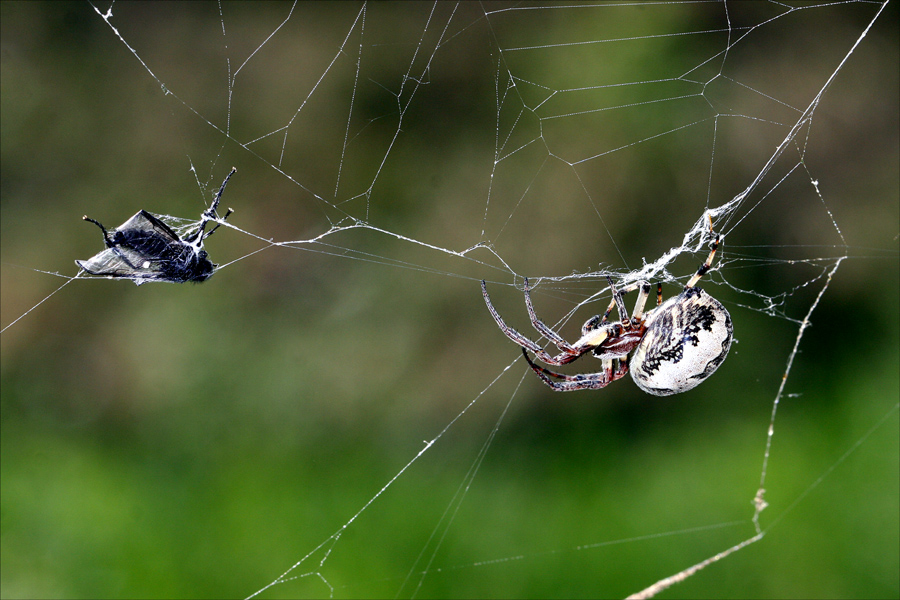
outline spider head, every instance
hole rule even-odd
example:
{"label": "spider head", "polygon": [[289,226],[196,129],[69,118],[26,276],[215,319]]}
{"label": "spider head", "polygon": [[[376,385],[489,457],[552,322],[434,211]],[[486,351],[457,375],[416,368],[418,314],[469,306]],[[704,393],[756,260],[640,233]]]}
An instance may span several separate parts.
{"label": "spider head", "polygon": [[633,324],[631,327],[627,328],[618,323],[610,324],[603,327],[608,331],[607,337],[591,351],[596,358],[605,359],[623,359],[639,345],[646,329],[642,320],[639,320],[637,324]]}

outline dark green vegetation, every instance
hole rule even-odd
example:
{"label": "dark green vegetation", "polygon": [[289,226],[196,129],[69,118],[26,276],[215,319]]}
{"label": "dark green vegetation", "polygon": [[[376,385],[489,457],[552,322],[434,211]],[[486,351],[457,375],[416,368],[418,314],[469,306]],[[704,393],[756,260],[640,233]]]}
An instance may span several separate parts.
{"label": "dark green vegetation", "polygon": [[[223,269],[202,286],[76,280],[2,334],[0,593],[4,597],[239,597],[260,589],[342,527],[475,397],[479,401],[331,544],[314,553],[295,575],[319,570],[337,597],[410,597],[434,550],[428,539],[462,484],[466,490],[417,597],[622,597],[749,537],[770,413],[799,326],[836,256],[848,255],[813,315],[781,402],[769,466],[764,539],[668,591],[663,597],[898,597],[898,585],[898,367],[898,43],[894,2],[838,76],[816,113],[811,132],[798,137],[807,166],[777,186],[796,150],[731,219],[718,267],[705,285],[731,312],[737,342],[719,372],[692,392],[660,400],[640,393],[628,378],[600,391],[555,395],[534,377],[485,309],[477,280],[488,278],[493,300],[512,326],[533,337],[521,294],[502,271],[359,228],[298,248],[269,248],[253,237],[222,227],[204,246]],[[453,7],[442,3],[423,37],[431,4],[373,4],[367,9],[361,70],[356,84],[357,35],[296,118],[287,140],[274,134],[243,150],[239,145],[286,125],[332,61],[361,6],[300,4],[285,27],[238,73],[237,69],[286,16],[290,4],[225,4],[225,39],[216,3],[115,4],[113,24],[177,98],[164,92],[87,3],[2,3],[2,20],[2,326],[9,324],[65,281],[33,269],[73,275],[74,262],[103,248],[83,213],[116,224],[139,210],[193,218],[203,210],[232,164],[239,168],[222,201],[236,210],[228,222],[265,239],[296,240],[318,236],[347,214],[424,243],[460,251],[487,240],[518,273],[534,277],[637,267],[676,246],[706,206],[720,205],[748,186],[799,114],[720,79],[701,96],[690,82],[563,94],[542,105],[538,118],[642,101],[636,108],[540,121],[520,105],[536,106],[554,90],[682,75],[724,47],[726,32],[503,53],[523,98],[504,102],[497,132],[496,41],[509,48],[724,28],[721,7],[643,7],[635,14],[546,11],[491,14],[489,30],[478,3],[461,5],[421,87],[403,87],[403,130],[381,166],[398,122],[396,93],[407,70],[418,78]],[[810,10],[760,28],[728,55],[724,75],[803,110],[875,12],[872,5]],[[551,325],[605,283],[601,277],[537,287],[536,309]],[[323,597],[331,591],[318,576],[268,589],[267,597]],[[491,188],[495,144],[519,120],[503,154],[538,138],[498,165]],[[508,404],[508,410],[471,485],[464,477]],[[671,274],[687,278],[706,255],[705,248],[670,265]],[[744,5],[751,14],[730,13],[738,39],[740,19],[761,23],[773,5]],[[584,307],[561,329],[569,338],[609,297]],[[235,79],[229,137],[204,122],[228,123],[228,56]],[[775,299],[777,317],[760,313],[765,301],[754,293]],[[567,372],[585,372],[600,363],[584,357]],[[347,149],[341,160],[351,100],[354,106]],[[747,114],[719,119],[715,146],[711,114]],[[712,62],[694,78],[707,79],[722,63]],[[487,250],[468,256],[497,266]],[[419,39],[423,48],[413,69],[407,69]],[[190,164],[209,192],[199,193]]]}

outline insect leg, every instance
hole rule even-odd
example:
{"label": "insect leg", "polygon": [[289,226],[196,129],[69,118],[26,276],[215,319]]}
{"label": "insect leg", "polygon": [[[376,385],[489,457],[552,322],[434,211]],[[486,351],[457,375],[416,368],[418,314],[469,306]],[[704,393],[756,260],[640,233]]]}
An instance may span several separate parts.
{"label": "insect leg", "polygon": [[114,248],[115,244],[110,237],[108,232],[104,226],[99,222],[87,216],[83,216],[83,220],[93,223],[98,226],[101,230],[103,234],[104,240],[105,245],[109,248]]}
{"label": "insect leg", "polygon": [[231,171],[229,172],[215,196],[213,202],[208,210],[204,212],[203,216],[208,220],[215,220],[217,217],[216,211],[221,197],[227,184],[232,176],[236,171],[236,167],[232,167]]}
{"label": "insect leg", "polygon": [[[217,223],[210,231],[205,233],[202,239],[205,240],[210,236],[220,227],[221,223]],[[229,208],[226,213],[220,220],[224,221],[234,212],[232,208]]]}

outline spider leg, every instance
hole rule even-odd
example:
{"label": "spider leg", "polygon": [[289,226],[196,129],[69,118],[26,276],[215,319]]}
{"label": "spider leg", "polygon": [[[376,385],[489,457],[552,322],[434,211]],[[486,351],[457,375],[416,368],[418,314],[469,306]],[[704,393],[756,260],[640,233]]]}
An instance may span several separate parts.
{"label": "spider leg", "polygon": [[586,336],[592,331],[607,323],[609,317],[614,307],[621,304],[619,308],[620,314],[620,318],[624,320],[627,313],[623,312],[625,308],[621,298],[624,294],[637,288],[637,284],[633,284],[618,292],[612,283],[611,278],[607,277],[608,281],[613,292],[613,297],[611,301],[603,315],[596,315],[587,320],[582,327],[582,337]]}
{"label": "spider leg", "polygon": [[604,315],[596,315],[587,320],[582,327],[582,337],[586,336],[590,333],[606,323],[612,308],[611,306]]}
{"label": "spider leg", "polygon": [[569,354],[584,352],[578,350],[561,337],[560,335],[551,329],[538,318],[535,312],[530,295],[530,290],[527,277],[525,278],[524,285],[524,292],[527,310],[532,323],[536,330],[553,343],[563,352]]}
{"label": "spider leg", "polygon": [[[603,315],[596,315],[587,320],[582,327],[582,337],[587,336],[592,331],[607,323],[609,317],[613,309],[618,304],[614,293],[613,298],[607,308]],[[628,289],[622,291],[622,294],[627,293]],[[613,289],[610,278],[608,277],[611,287]],[[624,316],[624,314],[620,314],[620,316]]]}
{"label": "spider leg", "polygon": [[[612,281],[611,277],[607,276],[608,282],[613,293],[613,298],[602,320],[599,324],[605,323],[614,306],[617,307],[622,323],[628,328],[634,324],[635,320],[639,320],[643,318],[645,305],[650,293],[650,287],[648,282],[642,280],[631,284],[618,291]],[[625,294],[638,289],[640,290],[631,319],[628,318],[623,299],[622,299]],[[590,331],[593,327],[589,328],[589,324],[594,325],[593,319],[584,324],[583,333]]]}
{"label": "spider leg", "polygon": [[694,287],[699,280],[710,270],[715,254],[719,246],[721,236],[717,235],[714,241],[711,245],[711,251],[705,262],[700,266],[695,274],[686,285],[685,288],[689,288]]}
{"label": "spider leg", "polygon": [[[643,280],[633,283],[621,290],[616,290],[611,278],[607,277],[614,296],[603,315],[596,315],[587,320],[582,327],[582,337],[570,346],[580,351],[585,348],[590,348],[598,356],[597,349],[604,345],[611,349],[620,345],[621,340],[615,338],[629,337],[633,339],[633,332],[642,331],[643,318],[644,314],[643,310],[650,291],[649,284]],[[641,292],[638,296],[631,319],[627,314],[622,297],[627,293],[640,288]],[[615,327],[608,326],[608,319],[614,307],[618,307],[620,314],[620,320]]]}
{"label": "spider leg", "polygon": [[615,287],[610,276],[607,276],[607,280],[613,295],[612,302],[616,305],[620,318],[624,322],[628,320],[627,312],[622,298],[624,294],[634,289],[632,285],[620,292]]}
{"label": "spider leg", "polygon": [[548,364],[560,366],[572,362],[591,349],[589,347],[582,350],[577,350],[573,348],[573,352],[564,351],[554,357],[549,354],[538,344],[520,333],[506,324],[493,305],[487,291],[485,282],[482,280],[481,284],[484,298],[487,306],[493,318],[501,330],[506,336],[524,349],[527,349],[534,353],[540,360]]}
{"label": "spider leg", "polygon": [[523,348],[523,353],[529,365],[541,380],[555,391],[574,391],[586,389],[600,389],[621,378],[628,373],[628,364],[626,360],[608,359],[602,361],[603,370],[597,373],[574,375],[567,375],[548,370],[535,364],[530,358]]}
{"label": "spider leg", "polygon": [[648,282],[641,280],[631,284],[618,291],[612,281],[611,277],[607,276],[608,282],[613,293],[613,298],[604,316],[603,322],[605,322],[613,307],[617,307],[622,321],[627,323],[628,319],[625,305],[622,299],[627,293],[640,289],[640,293],[636,301],[635,307],[631,317],[640,319],[644,314],[643,310],[650,293],[650,287]]}
{"label": "spider leg", "polygon": [[640,288],[640,292],[638,296],[632,316],[632,321],[642,319],[644,314],[644,308],[650,293],[651,288],[649,283],[645,281],[635,282],[635,286]]}

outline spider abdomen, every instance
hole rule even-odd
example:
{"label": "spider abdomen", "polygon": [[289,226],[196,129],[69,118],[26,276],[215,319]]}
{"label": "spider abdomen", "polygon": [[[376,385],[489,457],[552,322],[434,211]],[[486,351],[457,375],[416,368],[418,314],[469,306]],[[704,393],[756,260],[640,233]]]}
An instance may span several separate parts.
{"label": "spider abdomen", "polygon": [[698,385],[716,370],[726,357],[732,341],[733,327],[729,313],[721,303],[698,287],[689,287],[648,314],[646,323],[647,329],[630,362],[630,373],[635,383],[645,392],[653,395],[664,396],[688,391]]}

